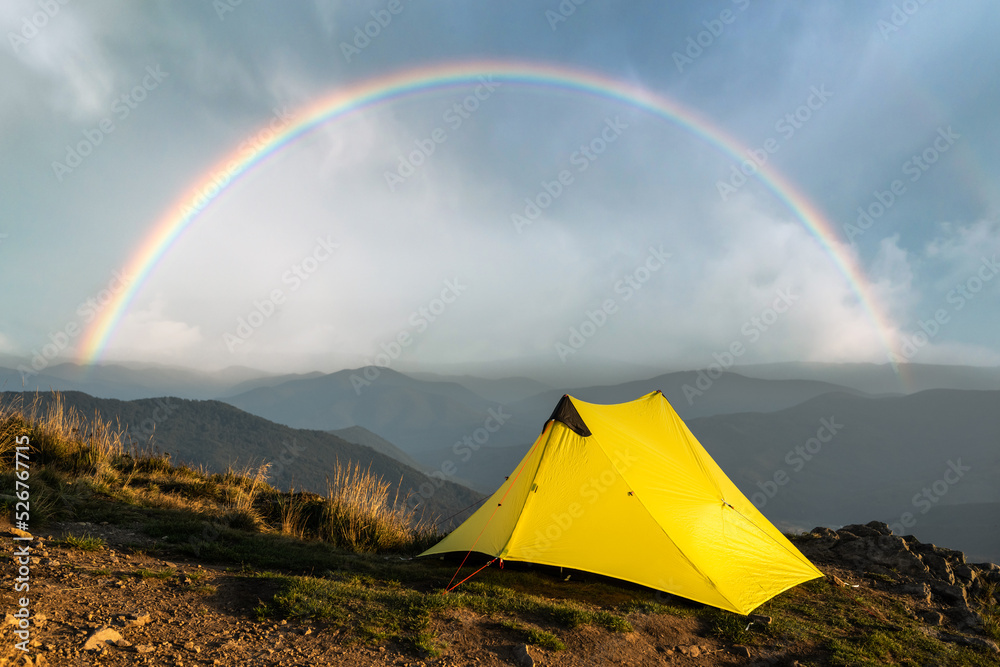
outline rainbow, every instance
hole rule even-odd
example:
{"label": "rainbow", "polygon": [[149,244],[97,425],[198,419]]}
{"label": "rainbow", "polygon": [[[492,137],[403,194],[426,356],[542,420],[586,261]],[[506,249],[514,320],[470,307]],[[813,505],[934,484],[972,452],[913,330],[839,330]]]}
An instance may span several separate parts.
{"label": "rainbow", "polygon": [[[275,129],[252,151],[244,146],[216,163],[157,221],[144,241],[123,268],[133,279],[127,288],[120,291],[85,331],[77,350],[78,360],[89,365],[97,362],[136,294],[177,239],[202,213],[242,176],[274,154],[325,123],[368,108],[418,94],[481,83],[487,77],[500,83],[570,92],[616,101],[665,119],[690,132],[738,162],[743,161],[746,147],[696,112],[638,86],[589,71],[553,65],[513,61],[478,61],[417,67],[366,80],[339,89],[296,113],[286,126]],[[866,280],[855,259],[839,241],[834,227],[814,204],[770,164],[763,165],[755,175],[802,223],[823,248],[850,286],[879,333],[891,361],[895,357],[892,328],[868,289]]]}

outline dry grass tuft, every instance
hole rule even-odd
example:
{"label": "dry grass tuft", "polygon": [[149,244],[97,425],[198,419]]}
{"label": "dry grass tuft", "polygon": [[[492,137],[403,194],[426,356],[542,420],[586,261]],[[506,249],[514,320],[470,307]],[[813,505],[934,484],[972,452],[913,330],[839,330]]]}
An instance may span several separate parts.
{"label": "dry grass tuft", "polygon": [[352,466],[342,464],[338,461],[335,468],[333,478],[327,480],[326,510],[321,531],[322,538],[340,547],[363,553],[387,550],[404,550],[410,548],[424,536],[434,533],[433,527],[417,518],[413,509],[400,500],[398,493],[390,500],[389,495],[391,484],[356,464]]}

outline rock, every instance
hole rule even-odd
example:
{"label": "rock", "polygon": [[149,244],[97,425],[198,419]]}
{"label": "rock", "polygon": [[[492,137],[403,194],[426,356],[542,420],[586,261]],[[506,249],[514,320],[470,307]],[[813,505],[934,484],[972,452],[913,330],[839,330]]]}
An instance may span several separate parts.
{"label": "rock", "polygon": [[947,559],[935,553],[925,553],[922,557],[923,562],[927,565],[931,573],[939,579],[951,584],[955,584],[955,577],[951,567]]}
{"label": "rock", "polygon": [[147,645],[138,645],[134,647],[134,650],[139,653],[150,653],[155,651],[155,647],[152,645],[145,644]]}
{"label": "rock", "polygon": [[740,657],[749,658],[750,656],[750,651],[747,646],[739,645],[733,645],[729,650],[731,653]]}
{"label": "rock", "polygon": [[137,627],[141,627],[151,622],[151,615],[147,612],[135,612],[124,615],[126,625]]}
{"label": "rock", "polygon": [[770,616],[755,614],[748,614],[748,620],[752,622],[759,623],[763,625],[768,625],[772,622],[772,618]]}
{"label": "rock", "polygon": [[944,548],[928,543],[921,543],[915,540],[911,546],[911,550],[922,555],[932,554],[938,556],[955,564],[965,564],[966,560],[963,552],[951,549]]}
{"label": "rock", "polygon": [[810,531],[811,534],[819,537],[826,538],[830,538],[837,539],[838,537],[837,532],[827,527],[817,527]]}
{"label": "rock", "polygon": [[980,577],[988,581],[995,583],[1000,583],[1000,565],[990,562],[985,563],[979,563],[972,566],[978,571]]}
{"label": "rock", "polygon": [[935,610],[929,609],[917,612],[918,618],[928,624],[934,626],[938,626],[942,625],[944,618],[943,614]]}
{"label": "rock", "polygon": [[27,531],[21,530],[17,528],[11,527],[7,532],[9,536],[18,537],[22,537],[29,538],[33,537],[31,533]]}
{"label": "rock", "polygon": [[514,660],[516,664],[522,667],[533,667],[536,663],[529,651],[527,644],[520,644],[514,648]]}
{"label": "rock", "polygon": [[931,604],[931,587],[926,583],[914,583],[899,584],[891,589],[895,593],[912,596],[926,604]]}
{"label": "rock", "polygon": [[959,564],[951,568],[958,580],[964,584],[969,585],[976,581],[978,576],[977,571],[975,568],[967,564]]}
{"label": "rock", "polygon": [[966,591],[963,586],[936,581],[931,581],[929,585],[934,595],[947,604],[954,605],[968,606],[968,601],[966,595]]}
{"label": "rock", "polygon": [[679,646],[678,649],[682,654],[695,658],[699,657],[702,653],[702,648],[697,645],[685,645],[683,646]]}
{"label": "rock", "polygon": [[841,529],[837,531],[839,535],[846,531],[858,537],[877,537],[883,534],[867,525],[853,524],[851,525],[845,526]]}
{"label": "rock", "polygon": [[113,644],[124,638],[116,631],[105,626],[101,626],[90,633],[85,641],[83,649],[86,651],[100,651],[107,647],[109,643]]}
{"label": "rock", "polygon": [[993,641],[989,639],[977,637],[968,637],[947,633],[940,633],[939,638],[943,641],[968,646],[986,649],[995,653],[1000,653],[1000,647]]}
{"label": "rock", "polygon": [[947,611],[947,615],[952,619],[956,626],[960,629],[977,632],[982,629],[982,620],[978,613],[967,606],[968,605],[958,604],[951,609]]}
{"label": "rock", "polygon": [[865,524],[869,528],[873,529],[878,533],[882,535],[892,535],[892,531],[890,527],[885,523],[876,521],[872,521]]}
{"label": "rock", "polygon": [[904,539],[900,537],[880,535],[873,537],[844,540],[842,531],[842,538],[839,544],[832,549],[842,557],[857,564],[865,566],[872,563],[895,569],[905,574],[921,574],[927,572],[927,568],[922,561],[915,553],[911,552]]}

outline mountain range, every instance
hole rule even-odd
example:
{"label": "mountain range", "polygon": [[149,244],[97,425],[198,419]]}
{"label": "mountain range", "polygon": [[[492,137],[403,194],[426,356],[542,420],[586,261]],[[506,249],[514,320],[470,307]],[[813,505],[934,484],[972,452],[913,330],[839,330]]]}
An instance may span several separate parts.
{"label": "mountain range", "polygon": [[466,506],[494,490],[517,465],[564,393],[595,403],[624,402],[659,388],[734,482],[779,526],[794,530],[877,518],[928,541],[940,539],[986,560],[1000,560],[1000,452],[1000,370],[992,368],[910,365],[895,369],[885,364],[793,364],[741,366],[738,373],[711,369],[660,374],[627,382],[556,387],[528,377],[484,378],[471,375],[407,374],[384,368],[278,376],[235,367],[219,375],[165,368],[95,367],[87,373],[69,363],[45,370],[57,390],[71,386],[129,394],[171,387],[218,401],[165,399],[180,407],[165,420],[151,422],[156,400],[113,401],[66,394],[81,410],[117,417],[142,439],[182,458],[216,467],[278,457],[284,439],[308,443],[308,450],[276,482],[321,490],[333,460],[369,461],[390,480],[402,479],[402,491],[439,486],[429,504],[441,516]]}

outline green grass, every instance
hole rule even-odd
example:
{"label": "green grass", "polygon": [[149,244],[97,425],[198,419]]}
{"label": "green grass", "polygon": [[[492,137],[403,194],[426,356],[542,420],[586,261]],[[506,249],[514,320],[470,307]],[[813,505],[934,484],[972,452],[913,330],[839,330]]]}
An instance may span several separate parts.
{"label": "green grass", "polygon": [[[446,616],[449,609],[468,609],[487,617],[502,619],[509,629],[517,630],[526,642],[554,650],[566,648],[555,632],[588,624],[616,632],[632,632],[632,626],[623,614],[577,601],[547,598],[518,591],[542,578],[535,574],[519,572],[485,573],[487,581],[473,581],[446,595],[440,587],[452,571],[450,567],[426,562],[397,565],[374,559],[355,557],[357,568],[369,573],[345,570],[329,571],[322,577],[272,574],[260,575],[276,585],[277,589],[271,600],[261,604],[255,611],[260,618],[319,619],[349,633],[361,641],[371,642],[394,641],[408,647],[417,654],[433,654],[438,644],[433,629],[433,619]],[[511,586],[488,580],[494,578],[506,580]],[[576,588],[588,593],[577,583]]]}
{"label": "green grass", "polygon": [[527,627],[515,621],[505,620],[500,622],[501,627],[513,631],[519,636],[521,640],[529,644],[535,645],[549,650],[558,651],[566,650],[566,644],[559,637],[552,633],[538,628]]}
{"label": "green grass", "polygon": [[96,551],[102,549],[106,544],[103,538],[87,534],[82,536],[68,535],[62,540],[65,544],[78,550],[85,551]]}
{"label": "green grass", "polygon": [[132,576],[140,579],[153,578],[164,580],[172,577],[176,574],[176,570],[169,568],[158,570],[154,570],[146,568],[138,568],[132,572]]}

